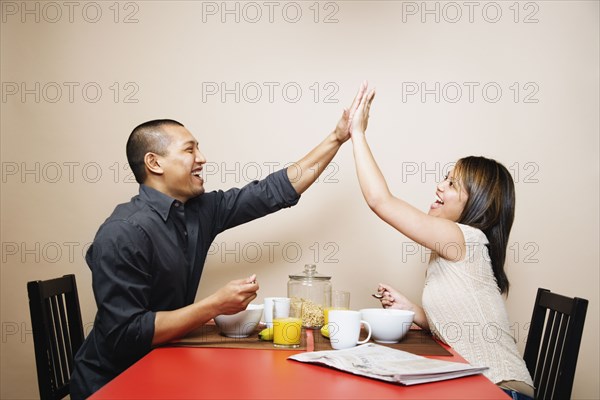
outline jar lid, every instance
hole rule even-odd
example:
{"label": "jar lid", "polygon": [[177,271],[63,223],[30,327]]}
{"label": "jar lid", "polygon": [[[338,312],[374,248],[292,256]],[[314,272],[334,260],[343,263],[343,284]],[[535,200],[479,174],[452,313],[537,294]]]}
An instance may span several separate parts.
{"label": "jar lid", "polygon": [[331,276],[322,275],[318,273],[316,269],[316,265],[312,264],[306,264],[302,273],[289,275],[289,278],[294,279],[301,280],[305,279],[306,280],[314,279],[315,280],[330,280]]}

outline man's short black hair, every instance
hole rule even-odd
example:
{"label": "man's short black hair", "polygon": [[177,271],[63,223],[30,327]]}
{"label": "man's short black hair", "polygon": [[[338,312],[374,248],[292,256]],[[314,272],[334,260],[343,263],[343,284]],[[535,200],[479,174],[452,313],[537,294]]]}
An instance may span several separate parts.
{"label": "man's short black hair", "polygon": [[146,174],[144,162],[145,155],[149,152],[155,153],[162,156],[166,155],[168,147],[170,143],[170,138],[165,132],[163,128],[167,126],[184,126],[177,121],[169,119],[158,119],[145,122],[134,128],[128,139],[126,147],[126,152],[129,165],[138,183],[142,184],[146,179]]}

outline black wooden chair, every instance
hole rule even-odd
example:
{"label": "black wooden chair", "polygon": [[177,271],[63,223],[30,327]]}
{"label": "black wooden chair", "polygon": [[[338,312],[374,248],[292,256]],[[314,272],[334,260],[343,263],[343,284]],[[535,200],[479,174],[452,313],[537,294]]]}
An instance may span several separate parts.
{"label": "black wooden chair", "polygon": [[537,293],[528,336],[524,353],[524,359],[534,382],[536,399],[570,399],[584,323],[588,304],[588,300],[575,297],[571,298],[553,293],[546,289],[539,288]]}
{"label": "black wooden chair", "polygon": [[76,283],[75,275],[66,275],[62,277],[45,281],[32,281],[27,283],[36,361],[39,391],[42,400],[53,399],[51,400],[61,399],[68,394],[71,374],[73,370],[73,357],[82,344],[84,338],[83,327]]}

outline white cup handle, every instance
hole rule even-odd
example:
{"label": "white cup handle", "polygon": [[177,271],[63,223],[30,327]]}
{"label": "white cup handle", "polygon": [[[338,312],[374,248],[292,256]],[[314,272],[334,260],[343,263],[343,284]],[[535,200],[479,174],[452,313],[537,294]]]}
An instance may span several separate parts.
{"label": "white cup handle", "polygon": [[371,327],[369,323],[363,320],[361,320],[361,323],[367,326],[368,330],[368,334],[366,339],[362,341],[358,341],[357,344],[362,344],[366,343],[370,340],[371,336]]}

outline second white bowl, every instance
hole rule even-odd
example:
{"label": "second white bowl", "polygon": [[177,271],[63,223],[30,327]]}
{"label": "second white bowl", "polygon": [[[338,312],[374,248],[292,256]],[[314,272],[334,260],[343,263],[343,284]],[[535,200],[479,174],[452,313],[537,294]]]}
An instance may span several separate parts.
{"label": "second white bowl", "polygon": [[412,325],[414,316],[414,312],[405,310],[373,308],[360,310],[363,320],[367,321],[371,326],[372,332],[372,337],[375,342],[384,343],[397,343],[404,337]]}

